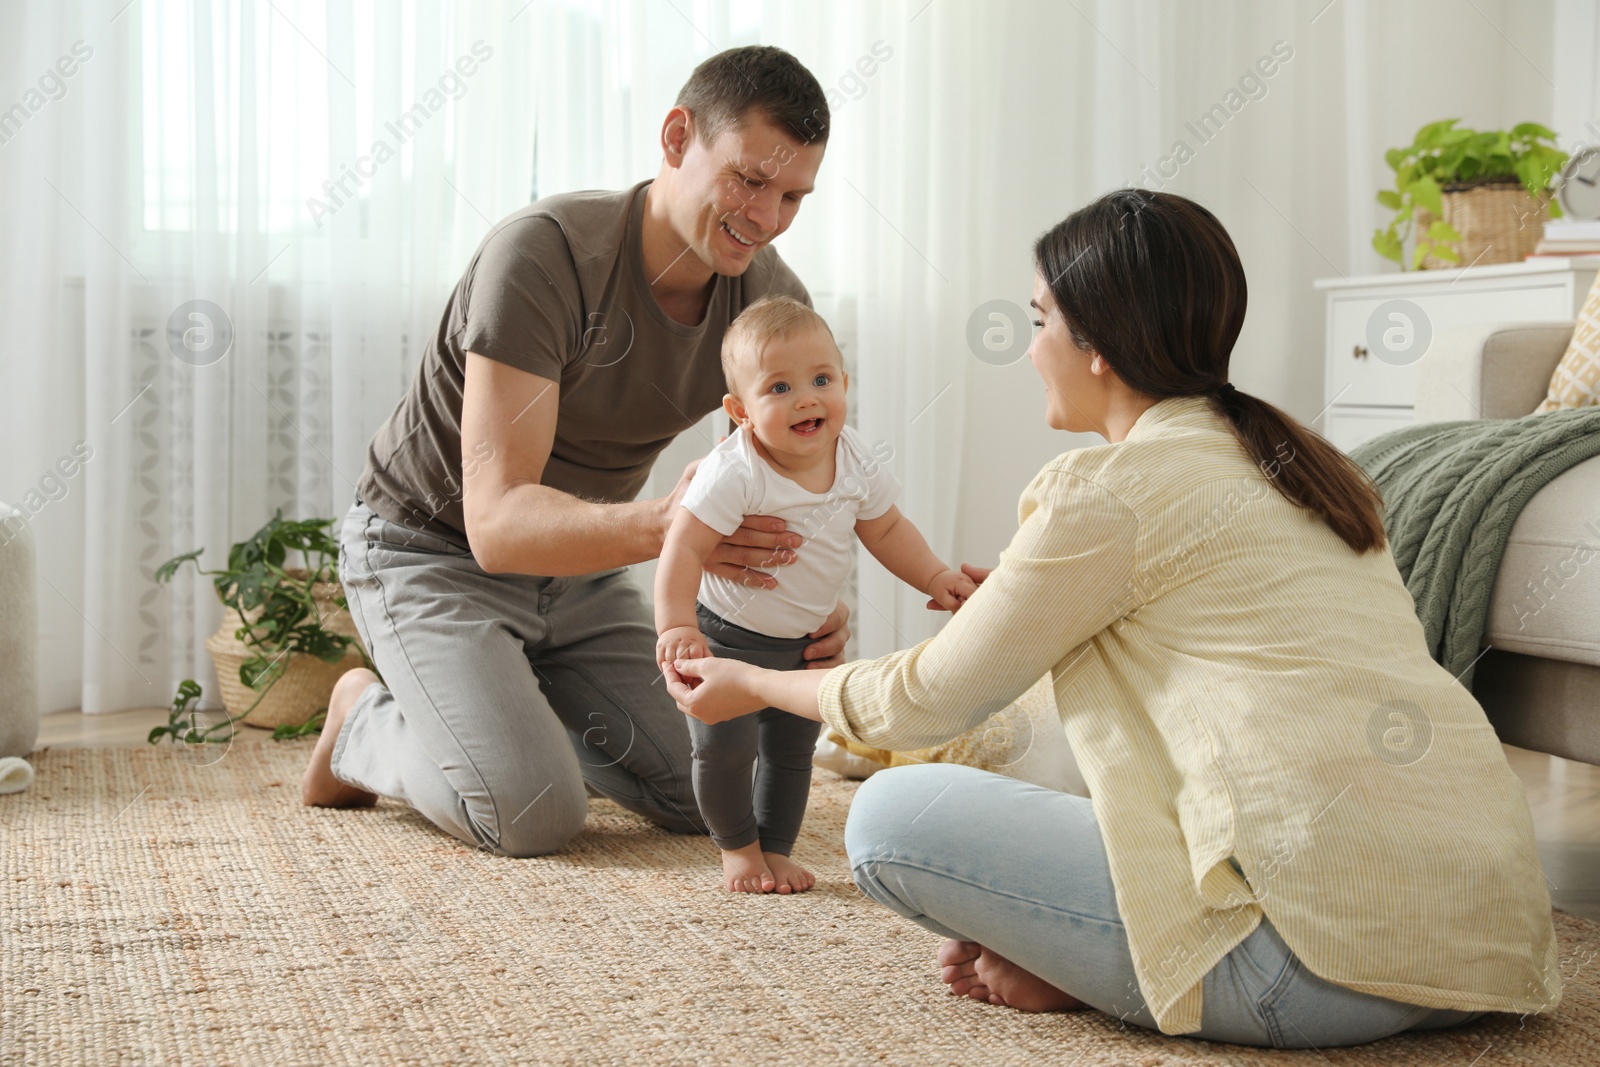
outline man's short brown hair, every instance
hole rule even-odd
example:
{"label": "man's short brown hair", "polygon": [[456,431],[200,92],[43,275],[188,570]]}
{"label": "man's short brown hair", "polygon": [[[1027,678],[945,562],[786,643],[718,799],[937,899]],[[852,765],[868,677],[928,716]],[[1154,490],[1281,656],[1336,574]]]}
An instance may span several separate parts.
{"label": "man's short brown hair", "polygon": [[747,353],[759,355],[769,342],[790,336],[804,329],[821,327],[837,351],[837,343],[825,319],[801,301],[786,295],[769,295],[759,299],[747,307],[725,331],[721,349],[721,360],[728,391],[737,395],[736,369],[738,357]]}
{"label": "man's short brown hair", "polygon": [[771,46],[748,46],[724,50],[698,65],[678,94],[676,104],[689,110],[694,117],[695,134],[702,144],[709,145],[723,130],[741,125],[750,110],[757,110],[791,133],[802,144],[823,144],[827,139],[831,120],[825,93],[811,72],[786,50]]}

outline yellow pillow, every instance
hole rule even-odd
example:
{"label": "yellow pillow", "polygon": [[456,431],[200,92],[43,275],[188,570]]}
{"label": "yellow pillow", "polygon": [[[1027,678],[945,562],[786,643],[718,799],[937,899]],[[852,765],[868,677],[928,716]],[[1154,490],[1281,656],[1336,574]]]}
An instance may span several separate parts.
{"label": "yellow pillow", "polygon": [[991,771],[1058,791],[1088,797],[1089,791],[1064,732],[1057,707],[1052,676],[1047,674],[1011,704],[967,733],[935,748],[901,752],[877,749],[849,740],[831,730],[824,729],[818,753],[830,750],[817,764],[850,777],[863,777],[877,769],[927,763],[954,763]]}
{"label": "yellow pillow", "polygon": [[1600,405],[1600,274],[1597,275],[1577,320],[1574,332],[1567,349],[1553,373],[1546,398],[1534,412],[1538,414],[1562,409]]}

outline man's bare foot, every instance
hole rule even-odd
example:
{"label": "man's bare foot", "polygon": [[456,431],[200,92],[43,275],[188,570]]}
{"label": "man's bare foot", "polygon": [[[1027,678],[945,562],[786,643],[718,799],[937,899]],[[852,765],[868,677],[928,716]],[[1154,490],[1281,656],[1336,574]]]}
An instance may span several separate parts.
{"label": "man's bare foot", "polygon": [[786,855],[764,851],[763,857],[776,882],[775,893],[784,894],[805,892],[815,885],[815,878],[808,870],[795,863]]}
{"label": "man's bare foot", "polygon": [[777,884],[772,871],[768,868],[758,843],[753,843],[738,850],[721,850],[725,888],[731,892],[767,893],[773,891]]}
{"label": "man's bare foot", "polygon": [[938,957],[943,981],[949,984],[951,994],[1031,1012],[1068,1011],[1084,1009],[1087,1005],[994,952],[974,942],[947,939],[940,947]]}
{"label": "man's bare foot", "polygon": [[369,807],[376,803],[377,795],[338,780],[331,771],[331,759],[335,742],[351,707],[370,684],[380,681],[376,673],[364,668],[356,668],[344,673],[333,690],[323,728],[302,778],[301,787],[302,804],[308,806],[339,807]]}

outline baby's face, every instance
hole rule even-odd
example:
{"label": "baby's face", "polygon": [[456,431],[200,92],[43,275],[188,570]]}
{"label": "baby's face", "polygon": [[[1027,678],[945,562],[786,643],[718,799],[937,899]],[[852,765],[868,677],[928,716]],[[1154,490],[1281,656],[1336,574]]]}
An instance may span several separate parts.
{"label": "baby's face", "polygon": [[735,417],[770,451],[780,456],[803,460],[830,453],[845,423],[847,379],[838,350],[824,329],[813,327],[770,341],[760,355],[748,352],[741,356],[737,372],[739,405],[744,413]]}

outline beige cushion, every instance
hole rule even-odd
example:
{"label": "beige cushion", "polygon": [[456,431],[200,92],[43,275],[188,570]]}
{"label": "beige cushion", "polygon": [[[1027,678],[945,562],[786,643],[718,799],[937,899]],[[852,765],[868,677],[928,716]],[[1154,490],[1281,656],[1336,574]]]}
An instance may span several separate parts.
{"label": "beige cushion", "polygon": [[954,763],[990,771],[1057,791],[1088,797],[1090,792],[1079,768],[1059,716],[1052,675],[1046,674],[1011,704],[965,734],[934,748],[898,752],[876,749],[846,739],[831,730],[824,730],[821,740],[865,762],[846,764],[835,749],[819,743],[818,752],[823,758],[816,764],[850,777],[865,777],[874,769],[926,763]]}
{"label": "beige cushion", "polygon": [[1551,481],[1528,502],[1512,528],[1491,599],[1486,642],[1497,649],[1600,666],[1600,456],[1577,465]]}
{"label": "beige cushion", "polygon": [[1600,275],[1598,273],[1586,299],[1567,349],[1551,377],[1546,398],[1535,411],[1540,414],[1560,409],[1600,405]]}
{"label": "beige cushion", "polygon": [[1479,419],[1515,418],[1531,414],[1547,395],[1549,379],[1570,343],[1575,323],[1567,320],[1558,322],[1488,323],[1442,330],[1419,363],[1414,419],[1417,423]]}

